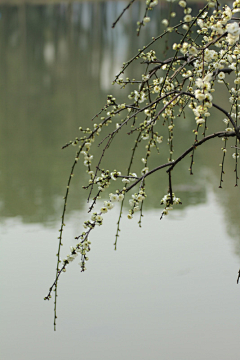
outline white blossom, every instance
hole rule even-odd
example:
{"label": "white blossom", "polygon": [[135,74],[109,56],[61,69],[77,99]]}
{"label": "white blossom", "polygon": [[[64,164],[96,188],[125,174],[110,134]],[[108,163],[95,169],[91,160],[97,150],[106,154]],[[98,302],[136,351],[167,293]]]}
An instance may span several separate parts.
{"label": "white blossom", "polygon": [[200,28],[203,28],[205,24],[204,23],[202,19],[198,19],[197,21],[197,25],[198,24]]}
{"label": "white blossom", "polygon": [[196,90],[195,93],[195,98],[199,100],[199,101],[203,101],[205,98],[205,94],[200,91],[201,90]]}
{"label": "white blossom", "polygon": [[168,26],[169,23],[167,19],[163,19],[162,22],[163,25]]}
{"label": "white blossom", "polygon": [[233,153],[232,156],[234,159],[238,159],[239,157],[239,153]]}
{"label": "white blossom", "polygon": [[225,119],[227,118],[223,119],[223,121],[227,126],[229,122],[229,119]]}
{"label": "white blossom", "polygon": [[211,26],[211,29],[216,32],[216,34],[222,35],[224,32],[223,26],[221,22],[219,20],[216,24]]}
{"label": "white blossom", "polygon": [[185,6],[186,8],[186,1],[182,0],[180,0],[179,3],[180,6],[184,8]]}
{"label": "white blossom", "polygon": [[113,208],[114,206],[113,202],[111,201],[104,201],[104,203],[105,207],[109,210]]}
{"label": "white blossom", "polygon": [[119,200],[118,195],[116,194],[111,194],[113,193],[109,194],[110,200],[113,202],[115,202]]}
{"label": "white blossom", "polygon": [[200,118],[196,120],[197,125],[199,125],[205,123],[205,119],[201,118]]}
{"label": "white blossom", "polygon": [[186,22],[190,22],[192,20],[192,16],[188,14],[188,15],[185,16],[183,20]]}
{"label": "white blossom", "polygon": [[122,192],[120,195],[119,193],[118,200],[121,201],[124,199],[124,194]]}
{"label": "white blossom", "polygon": [[225,78],[225,73],[224,72],[220,72],[218,75],[218,77],[221,81],[222,80]]}
{"label": "white blossom", "polygon": [[234,45],[239,39],[239,35],[237,35],[235,36],[230,33],[228,33],[226,40],[229,44],[230,45]]}
{"label": "white blossom", "polygon": [[150,20],[150,17],[144,17],[143,22],[143,23],[147,23],[150,22],[151,18]]}
{"label": "white blossom", "polygon": [[148,173],[149,169],[148,167],[144,167],[141,171],[141,174],[144,175],[147,173]]}
{"label": "white blossom", "polygon": [[104,219],[103,218],[101,215],[97,215],[96,217],[96,221],[99,222],[100,222]]}
{"label": "white blossom", "polygon": [[238,23],[234,22],[235,23],[228,23],[226,26],[226,28],[227,32],[234,36],[239,36],[240,34],[240,29]]}

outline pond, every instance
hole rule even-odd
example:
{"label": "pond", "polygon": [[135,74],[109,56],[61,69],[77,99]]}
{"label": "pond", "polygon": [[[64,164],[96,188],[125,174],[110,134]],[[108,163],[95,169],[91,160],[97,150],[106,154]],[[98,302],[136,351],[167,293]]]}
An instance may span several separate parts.
{"label": "pond", "polygon": [[[234,163],[231,158],[227,163],[223,189],[218,188],[220,174],[221,144],[206,145],[197,155],[194,176],[189,176],[187,160],[176,172],[175,181],[177,194],[184,204],[160,222],[161,209],[160,200],[163,195],[158,187],[159,181],[165,181],[164,175],[159,175],[150,185],[151,189],[140,229],[136,220],[129,221],[124,215],[116,252],[114,246],[118,208],[113,209],[108,221],[92,237],[92,247],[86,272],[81,274],[78,262],[71,264],[59,283],[57,331],[53,332],[53,300],[44,303],[43,299],[54,279],[59,227],[65,187],[75,152],[73,148],[61,150],[61,146],[78,135],[78,126],[85,126],[103,105],[108,93],[122,94],[110,84],[123,62],[130,58],[145,43],[161,30],[160,17],[167,13],[168,5],[162,4],[140,38],[136,38],[136,23],[145,4],[136,4],[113,31],[110,26],[127,3],[121,2],[93,3],[75,2],[71,4],[9,6],[0,5],[0,164],[0,172],[1,294],[1,358],[5,360],[76,359],[99,360],[103,359],[220,360],[239,359],[240,305],[239,287],[235,284],[240,261],[240,190],[234,186]],[[79,234],[87,211],[86,196],[78,180],[86,175],[81,165],[74,180],[67,216],[62,253],[67,254],[70,246],[75,244],[74,237]],[[189,133],[190,120],[188,116],[179,130],[183,138],[191,141]],[[119,164],[126,155],[128,143],[118,145]],[[219,104],[229,101],[219,92]],[[109,157],[110,164],[115,164],[116,154]],[[184,148],[184,141],[178,148]]]}

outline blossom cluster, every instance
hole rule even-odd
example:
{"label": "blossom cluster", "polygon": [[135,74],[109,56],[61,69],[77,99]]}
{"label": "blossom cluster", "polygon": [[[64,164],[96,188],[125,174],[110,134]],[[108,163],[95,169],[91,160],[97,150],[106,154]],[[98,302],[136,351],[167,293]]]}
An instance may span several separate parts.
{"label": "blossom cluster", "polygon": [[124,193],[117,194],[109,193],[109,200],[104,201],[103,205],[99,212],[93,212],[91,216],[90,220],[85,221],[83,224],[83,228],[86,229],[82,234],[75,238],[81,241],[75,246],[70,246],[70,254],[66,256],[66,257],[62,262],[65,270],[67,265],[73,261],[80,253],[81,255],[81,260],[79,263],[82,272],[86,270],[85,262],[88,261],[87,253],[91,250],[90,246],[92,241],[89,241],[89,235],[92,230],[97,226],[101,226],[103,223],[103,214],[107,213],[110,210],[114,207],[114,203],[124,201]]}
{"label": "blossom cluster", "polygon": [[182,204],[180,198],[175,197],[175,194],[173,193],[169,193],[163,196],[165,197],[162,198],[160,203],[166,206],[162,213],[162,217],[164,215],[168,215],[169,211],[172,210],[173,210],[173,205],[178,204]]}
{"label": "blossom cluster", "polygon": [[129,211],[128,216],[127,214],[128,219],[132,219],[134,213],[140,210],[142,202],[143,202],[147,195],[146,194],[144,188],[141,188],[138,193],[133,194],[131,199],[129,200],[129,204],[131,207],[131,209]]}

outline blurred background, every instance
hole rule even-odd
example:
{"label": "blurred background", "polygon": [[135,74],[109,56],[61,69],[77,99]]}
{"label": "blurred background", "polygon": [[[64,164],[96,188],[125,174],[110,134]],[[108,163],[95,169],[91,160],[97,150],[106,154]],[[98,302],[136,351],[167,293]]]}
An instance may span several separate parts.
{"label": "blurred background", "polygon": [[[98,231],[95,253],[91,254],[87,274],[80,274],[75,263],[62,283],[59,298],[59,330],[53,339],[52,328],[52,303],[42,303],[54,277],[55,257],[65,187],[75,152],[73,147],[61,151],[61,146],[78,135],[78,126],[87,127],[91,119],[105,103],[107,94],[112,94],[124,99],[127,93],[110,84],[123,62],[131,58],[137,50],[163,30],[161,20],[167,17],[170,5],[180,19],[183,11],[175,4],[161,2],[151,14],[151,22],[143,29],[140,37],[136,37],[136,23],[144,14],[145,2],[136,2],[125,14],[114,30],[112,24],[128,2],[94,2],[35,0],[0,0],[0,216],[2,283],[1,299],[2,305],[1,360],[38,359],[53,357],[73,359],[82,356],[86,359],[151,359],[175,360],[198,359],[237,359],[239,346],[236,340],[239,336],[239,293],[235,285],[239,263],[240,247],[240,190],[235,186],[234,161],[231,156],[230,139],[226,162],[223,189],[219,189],[220,169],[222,141],[218,139],[196,151],[194,176],[189,176],[189,159],[179,164],[174,175],[174,191],[184,204],[160,223],[160,201],[167,186],[164,172],[150,179],[148,197],[142,231],[138,229],[137,220],[130,224],[124,220],[119,250],[115,253],[113,247],[117,210],[110,215],[111,224]],[[68,212],[64,256],[81,229],[81,224],[86,218],[86,195],[81,188],[85,173],[84,168],[79,164],[72,186]],[[174,145],[179,153],[193,141],[192,120],[189,116],[178,125],[178,137],[183,140]],[[131,145],[131,141],[117,144],[119,163],[121,167]],[[228,99],[225,93],[219,90],[216,103],[228,106]],[[213,112],[210,128],[222,121],[222,116]],[[141,69],[130,68],[126,75],[133,77],[141,73]],[[116,153],[110,152],[109,162],[113,169],[116,163]],[[190,4],[196,14],[204,3],[194,3]],[[164,50],[164,44],[154,44],[159,56]],[[168,152],[163,146],[160,159],[167,160]],[[195,288],[195,272],[200,276],[199,288]],[[133,307],[127,310],[129,291]],[[95,315],[88,327],[87,322],[92,311]],[[190,301],[189,294],[193,288],[195,297]],[[152,164],[159,165],[159,158],[155,157]],[[207,287],[207,300],[201,299]],[[73,284],[80,283],[87,286],[79,285],[78,292]],[[222,314],[225,310],[228,314],[223,322]],[[106,298],[113,300],[106,307]],[[63,343],[61,336],[70,340]],[[96,308],[96,302],[100,301],[102,305]],[[167,39],[171,45],[173,35]],[[155,301],[163,295],[163,301]],[[112,316],[116,318],[110,327]],[[221,340],[221,347],[215,346]],[[219,313],[214,313],[217,305]],[[75,339],[71,348],[71,339]]]}

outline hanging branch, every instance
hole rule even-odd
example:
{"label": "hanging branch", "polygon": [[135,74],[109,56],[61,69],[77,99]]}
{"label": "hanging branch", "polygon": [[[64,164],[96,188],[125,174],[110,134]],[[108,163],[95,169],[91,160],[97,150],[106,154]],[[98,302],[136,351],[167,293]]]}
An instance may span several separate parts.
{"label": "hanging branch", "polygon": [[131,0],[128,4],[122,11],[121,13],[112,25],[112,28],[114,28],[125,12],[125,11],[129,9],[132,4],[133,4],[135,0]]}
{"label": "hanging branch", "polygon": [[[79,128],[81,135],[62,147],[77,146],[66,189],[61,220],[57,257],[56,276],[44,300],[49,300],[55,291],[54,310],[54,327],[56,327],[57,312],[57,289],[60,276],[77,256],[81,257],[80,266],[81,272],[86,271],[86,264],[91,246],[90,236],[93,230],[102,225],[105,214],[113,208],[116,203],[121,203],[114,246],[116,250],[120,229],[120,223],[125,207],[129,207],[127,216],[129,220],[135,217],[136,212],[140,211],[139,226],[143,215],[143,204],[147,196],[148,185],[147,178],[164,169],[168,178],[168,193],[163,196],[159,203],[164,206],[160,220],[182,201],[175,196],[172,174],[176,166],[189,155],[191,156],[190,173],[191,175],[194,162],[194,154],[199,147],[215,138],[220,138],[224,141],[220,183],[220,188],[223,180],[225,162],[229,160],[226,150],[226,139],[235,138],[234,150],[236,185],[238,180],[237,167],[239,155],[240,127],[237,123],[238,117],[240,75],[237,70],[240,48],[239,41],[240,29],[237,22],[232,22],[234,13],[239,11],[237,2],[233,2],[233,8],[226,6],[221,9],[217,1],[215,5],[216,12],[212,11],[213,2],[206,4],[195,17],[184,0],[180,0],[179,4],[184,10],[182,22],[169,27],[169,19],[165,21],[168,27],[162,34],[152,38],[151,42],[137,52],[135,56],[125,63],[113,82],[123,88],[130,88],[126,102],[121,103],[112,95],[108,95],[106,103],[102,108],[91,120],[91,128]],[[75,237],[76,245],[70,248],[70,252],[62,261],[60,258],[67,203],[74,173],[81,156],[88,176],[88,182],[82,186],[88,193],[85,200],[89,203],[89,219],[83,223],[83,232]],[[150,47],[158,41],[164,40],[171,31],[175,33],[175,43],[171,45],[173,52],[169,58],[161,61]],[[118,168],[118,149],[115,145],[116,137],[127,136],[130,140],[134,137],[132,147],[126,160],[124,174]],[[186,116],[192,121],[191,126],[192,138],[185,146],[185,151],[174,155],[177,142],[185,142],[185,139],[179,138],[177,127],[180,121],[184,121]],[[216,81],[229,93],[229,107],[219,106],[214,94]],[[159,155],[163,146],[169,147],[168,159],[151,168],[151,157],[154,148]],[[125,71],[131,64],[144,68],[139,79],[122,78]],[[208,134],[209,117],[211,117],[211,108],[218,110],[218,116],[213,126],[215,126],[213,133]],[[110,169],[107,164],[107,153],[112,150],[116,152],[116,169]],[[147,11],[157,4],[157,0],[146,2],[144,18],[138,28],[148,23]],[[113,24],[113,28],[127,9],[133,4],[134,0],[131,0]],[[231,73],[235,76],[232,88],[224,78]],[[135,161],[139,161],[144,164],[140,172]],[[109,186],[114,186],[113,193],[107,193]],[[107,134],[100,131],[109,125]],[[160,184],[158,191],[165,193]],[[236,281],[239,282],[240,270]],[[179,32],[182,26],[184,33]],[[166,130],[168,135],[165,140]],[[120,121],[115,120],[119,116]]]}

